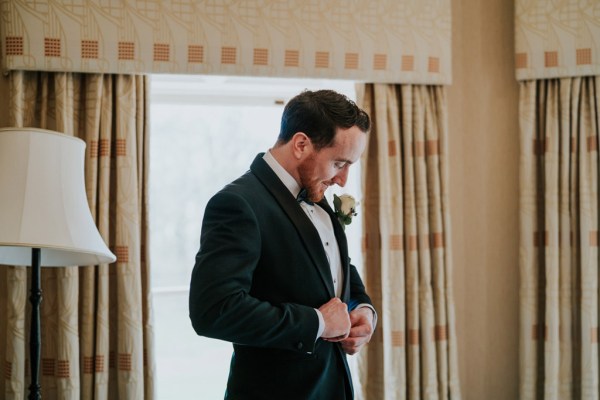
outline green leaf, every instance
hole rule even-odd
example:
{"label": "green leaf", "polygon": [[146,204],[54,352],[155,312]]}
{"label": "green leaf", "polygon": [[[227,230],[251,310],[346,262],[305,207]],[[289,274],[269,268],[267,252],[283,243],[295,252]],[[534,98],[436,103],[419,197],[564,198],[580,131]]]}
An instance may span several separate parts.
{"label": "green leaf", "polygon": [[342,203],[340,198],[335,194],[333,196],[333,202],[335,211],[338,212],[341,210],[341,203]]}

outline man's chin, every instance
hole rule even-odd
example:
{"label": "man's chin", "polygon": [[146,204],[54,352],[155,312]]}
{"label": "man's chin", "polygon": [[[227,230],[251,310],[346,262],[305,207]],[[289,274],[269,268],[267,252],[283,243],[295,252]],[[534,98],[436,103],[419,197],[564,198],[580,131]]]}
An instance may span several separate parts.
{"label": "man's chin", "polygon": [[318,190],[320,191],[311,192],[310,195],[310,200],[315,203],[317,203],[321,201],[324,198],[325,190]]}

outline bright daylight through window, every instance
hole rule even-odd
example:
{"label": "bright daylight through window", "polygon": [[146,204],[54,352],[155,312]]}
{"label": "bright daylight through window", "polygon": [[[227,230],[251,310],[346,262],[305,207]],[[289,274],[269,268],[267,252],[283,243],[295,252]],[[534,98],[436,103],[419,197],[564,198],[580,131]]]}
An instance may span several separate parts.
{"label": "bright daylight through window", "polygon": [[[258,152],[265,152],[273,145],[279,131],[279,123],[285,102],[303,90],[333,89],[355,99],[354,83],[346,81],[194,76],[170,76],[154,75],[151,82],[150,131],[150,231],[152,286],[154,314],[157,399],[162,400],[189,398],[223,399],[232,350],[231,343],[196,336],[188,316],[188,300],[190,276],[198,248],[203,211],[209,198],[225,185],[245,172]],[[347,229],[352,263],[362,270],[360,214]],[[345,188],[333,187],[325,195],[331,203],[333,194],[350,193],[362,202],[360,187],[360,164],[351,169],[348,183]]]}

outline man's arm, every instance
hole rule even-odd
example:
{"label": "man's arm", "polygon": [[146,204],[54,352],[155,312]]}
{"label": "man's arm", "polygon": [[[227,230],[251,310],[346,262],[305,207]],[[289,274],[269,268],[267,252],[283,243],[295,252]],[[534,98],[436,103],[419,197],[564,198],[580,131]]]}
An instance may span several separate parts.
{"label": "man's arm", "polygon": [[221,192],[214,196],[207,205],[202,228],[200,247],[192,275],[189,300],[190,318],[195,331],[200,335],[247,345],[309,351],[314,345],[314,337],[318,328],[318,318],[313,308],[293,303],[273,304],[257,299],[249,294],[255,269],[260,257],[261,241],[258,222],[251,208],[242,197],[231,193]]}
{"label": "man's arm", "polygon": [[[296,303],[287,303],[275,304],[255,298],[249,294],[255,269],[260,258],[261,240],[257,218],[251,208],[244,199],[236,194],[220,192],[208,202],[203,223],[200,250],[197,255],[191,281],[189,305],[191,322],[196,332],[200,335],[252,346],[279,348],[307,352],[313,351],[315,340],[319,325],[318,317],[314,308]],[[336,332],[345,332],[346,337],[350,326],[348,312],[333,303],[324,316],[326,330]]]}
{"label": "man's arm", "polygon": [[350,299],[351,309],[350,314],[351,328],[348,337],[341,341],[342,347],[346,353],[351,355],[357,353],[366,344],[370,341],[376,325],[377,319],[377,314],[366,291],[363,283],[354,265],[350,265],[350,275],[351,301]]}

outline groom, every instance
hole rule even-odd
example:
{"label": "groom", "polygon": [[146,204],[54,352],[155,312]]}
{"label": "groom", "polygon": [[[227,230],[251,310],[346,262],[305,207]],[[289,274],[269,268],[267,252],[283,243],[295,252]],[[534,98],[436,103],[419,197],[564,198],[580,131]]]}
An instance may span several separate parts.
{"label": "groom", "polygon": [[374,330],[376,314],[355,267],[350,262],[344,230],[324,197],[325,190],[332,185],[345,186],[350,166],[358,160],[365,149],[370,122],[367,114],[344,96],[329,90],[303,92],[289,101],[284,110],[279,135],[274,147],[256,157],[248,172],[217,193],[208,203],[203,221],[200,246],[191,280],[189,307],[192,324],[197,334],[233,342],[233,352],[225,399],[332,399],[353,399],[352,383],[345,354],[355,354],[369,341]]}

